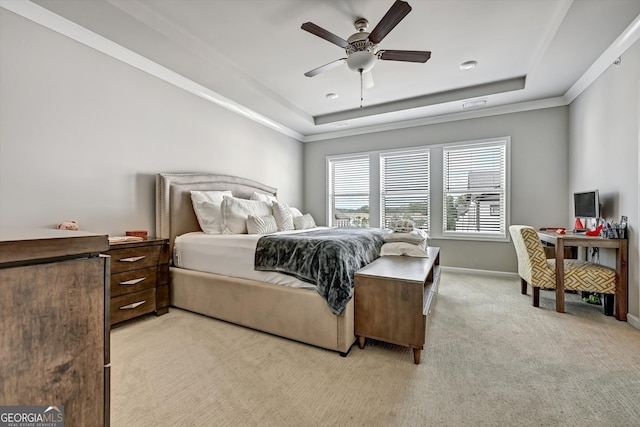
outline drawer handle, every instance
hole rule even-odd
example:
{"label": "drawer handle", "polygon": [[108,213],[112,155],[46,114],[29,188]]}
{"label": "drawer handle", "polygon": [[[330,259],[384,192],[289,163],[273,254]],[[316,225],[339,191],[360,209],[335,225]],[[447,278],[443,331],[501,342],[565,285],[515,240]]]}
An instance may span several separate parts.
{"label": "drawer handle", "polygon": [[136,262],[145,258],[147,256],[135,256],[137,257],[124,258],[119,260],[119,261],[124,262]]}
{"label": "drawer handle", "polygon": [[145,303],[145,300],[144,300],[142,301],[141,301],[133,303],[123,306],[120,307],[121,310],[132,309],[134,309],[141,305]]}
{"label": "drawer handle", "polygon": [[134,279],[126,281],[120,282],[120,285],[134,285],[141,282],[145,280],[145,278],[136,278],[138,279]]}

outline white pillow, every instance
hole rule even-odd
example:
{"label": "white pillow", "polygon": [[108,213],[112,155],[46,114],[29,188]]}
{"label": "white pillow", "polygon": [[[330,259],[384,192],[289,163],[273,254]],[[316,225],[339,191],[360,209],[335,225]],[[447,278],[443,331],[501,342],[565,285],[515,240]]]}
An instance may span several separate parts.
{"label": "white pillow", "polygon": [[274,201],[272,205],[273,212],[273,216],[275,217],[278,227],[278,231],[290,230],[294,230],[293,217],[288,205]]}
{"label": "white pillow", "polygon": [[293,219],[294,226],[296,230],[306,229],[311,228],[315,228],[316,224],[311,214],[304,214],[306,215],[296,216]]}
{"label": "white pillow", "polygon": [[258,201],[262,201],[270,203],[277,201],[276,197],[272,195],[263,193],[262,193],[255,192],[251,195],[250,200]]}
{"label": "white pillow", "polygon": [[247,230],[246,221],[250,215],[258,217],[272,215],[272,211],[271,207],[267,202],[242,199],[228,196],[224,196],[221,206],[222,218],[222,230],[223,234],[247,234]]}
{"label": "white pillow", "polygon": [[248,234],[266,234],[273,233],[277,231],[277,224],[274,216],[270,215],[261,217],[257,217],[252,215],[249,215],[246,221],[247,231],[248,229]]}
{"label": "white pillow", "polygon": [[193,207],[199,224],[202,231],[208,234],[221,234],[222,230],[222,220],[220,206],[224,196],[232,196],[232,191],[191,191],[191,198]]}
{"label": "white pillow", "polygon": [[301,216],[303,215],[300,210],[296,209],[298,208],[292,207],[290,206],[289,208],[291,213],[294,218],[297,217]]}
{"label": "white pillow", "polygon": [[403,242],[394,242],[390,243],[385,243],[382,245],[380,255],[383,256],[391,255],[402,256],[421,257],[425,258],[429,256],[426,249],[421,246],[409,243]]}
{"label": "white pillow", "polygon": [[414,229],[409,232],[397,232],[393,231],[384,235],[383,238],[385,242],[402,242],[411,243],[419,245],[421,244],[425,244],[429,236],[424,230],[418,229]]}

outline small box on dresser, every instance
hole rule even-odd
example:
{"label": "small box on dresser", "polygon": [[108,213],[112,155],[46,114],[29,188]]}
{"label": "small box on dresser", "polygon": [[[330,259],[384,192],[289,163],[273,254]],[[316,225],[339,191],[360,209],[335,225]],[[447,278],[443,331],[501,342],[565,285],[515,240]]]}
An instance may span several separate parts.
{"label": "small box on dresser", "polygon": [[110,308],[112,325],[153,312],[159,315],[167,313],[169,309],[169,239],[161,239],[149,238],[140,241],[111,243],[107,255],[111,256],[111,293]]}

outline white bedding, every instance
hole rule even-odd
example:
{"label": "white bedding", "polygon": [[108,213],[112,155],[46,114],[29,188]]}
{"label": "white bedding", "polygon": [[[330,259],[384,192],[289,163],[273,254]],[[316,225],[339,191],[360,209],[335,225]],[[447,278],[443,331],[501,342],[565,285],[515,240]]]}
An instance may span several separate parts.
{"label": "white bedding", "polygon": [[[258,239],[263,235],[254,234],[211,235],[201,232],[192,232],[176,237],[174,247],[174,263],[176,267],[234,277],[266,282],[291,287],[310,289],[316,289],[315,285],[285,274],[274,272],[254,271],[254,264],[255,251]],[[282,231],[277,234],[284,234],[295,233],[313,230],[314,229],[302,230]]]}

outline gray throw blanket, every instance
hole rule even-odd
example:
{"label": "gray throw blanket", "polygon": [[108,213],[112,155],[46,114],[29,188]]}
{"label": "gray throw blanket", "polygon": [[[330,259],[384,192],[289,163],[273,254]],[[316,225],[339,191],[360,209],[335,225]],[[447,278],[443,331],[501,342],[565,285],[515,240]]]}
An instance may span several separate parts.
{"label": "gray throw blanket", "polygon": [[354,272],[379,257],[385,231],[377,228],[329,228],[292,234],[281,234],[265,235],[258,240],[255,255],[255,270],[264,271],[273,271],[291,275],[299,279],[316,285],[318,293],[324,297],[333,313],[340,315],[353,295]]}

